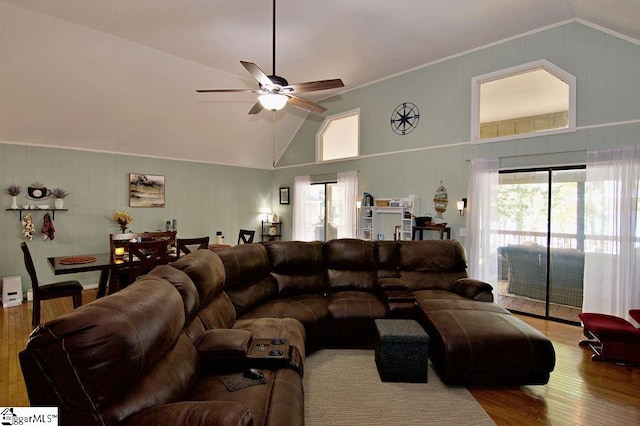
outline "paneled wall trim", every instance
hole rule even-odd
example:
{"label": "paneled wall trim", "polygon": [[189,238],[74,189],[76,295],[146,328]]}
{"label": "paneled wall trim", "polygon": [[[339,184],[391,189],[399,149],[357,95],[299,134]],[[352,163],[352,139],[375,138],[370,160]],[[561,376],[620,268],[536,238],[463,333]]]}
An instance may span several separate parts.
{"label": "paneled wall trim", "polygon": [[[499,158],[502,168],[585,163],[587,148],[640,144],[640,85],[637,78],[640,73],[640,43],[578,21],[574,21],[532,32],[459,55],[340,95],[327,101],[327,116],[360,108],[360,155],[358,159],[321,165],[315,164],[315,136],[321,124],[318,120],[306,120],[282,156],[274,173],[274,181],[292,182],[294,176],[319,174],[359,169],[359,193],[368,192],[377,197],[391,197],[409,193],[415,194],[420,198],[424,213],[433,212],[432,199],[440,180],[446,185],[451,201],[474,196],[467,192],[469,158]],[[576,77],[576,131],[571,133],[523,138],[474,145],[470,144],[472,77],[542,60],[548,61]],[[413,102],[420,109],[420,125],[408,135],[398,136],[390,129],[389,120],[394,107],[403,102]],[[443,215],[452,227],[452,238],[462,239],[459,230],[465,227],[464,218],[460,218],[454,205]]]}
{"label": "paneled wall trim", "polygon": [[[136,231],[164,229],[167,220],[177,219],[179,237],[214,236],[216,231],[222,231],[226,241],[235,241],[239,229],[259,229],[260,213],[266,205],[271,205],[272,194],[271,171],[179,161],[51,148],[11,143],[0,143],[0,201],[4,206],[0,211],[0,277],[21,275],[24,290],[30,286],[19,245],[23,240],[22,227],[17,213],[5,211],[11,204],[11,197],[6,190],[11,183],[19,184],[24,190],[18,197],[18,204],[25,204],[26,187],[36,180],[47,186],[64,188],[71,194],[64,199],[64,207],[69,210],[55,216],[55,240],[45,241],[41,232],[43,212],[33,213],[36,231],[33,241],[28,243],[41,281],[45,283],[55,279],[46,261],[46,257],[105,252],[109,249],[108,234],[119,232],[112,218],[113,211],[125,209],[135,217],[130,229]],[[165,208],[129,208],[128,181],[129,173],[140,173],[165,176]],[[86,273],[75,276],[84,285],[96,285],[99,273]],[[53,203],[53,199],[42,203]]]}

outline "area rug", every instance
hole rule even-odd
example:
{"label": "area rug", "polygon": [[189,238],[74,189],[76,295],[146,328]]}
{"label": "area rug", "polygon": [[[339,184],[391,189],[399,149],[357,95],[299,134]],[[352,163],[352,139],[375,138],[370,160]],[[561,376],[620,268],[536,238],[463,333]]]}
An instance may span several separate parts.
{"label": "area rug", "polygon": [[394,383],[381,381],[376,368],[373,350],[322,350],[308,355],[305,362],[303,383],[305,395],[305,425],[310,426],[415,425],[496,425],[480,405],[464,387],[451,387],[443,384],[429,363],[428,383]]}

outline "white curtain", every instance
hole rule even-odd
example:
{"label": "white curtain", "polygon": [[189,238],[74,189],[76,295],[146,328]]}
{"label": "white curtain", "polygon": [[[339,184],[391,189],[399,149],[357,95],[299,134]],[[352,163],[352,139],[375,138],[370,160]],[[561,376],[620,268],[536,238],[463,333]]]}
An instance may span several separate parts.
{"label": "white curtain", "polygon": [[631,146],[592,151],[588,152],[585,195],[585,269],[583,311],[605,313],[629,319],[628,310],[634,308],[640,308],[640,270],[638,266],[640,247],[638,225],[639,214],[638,204],[640,173],[640,146]]}
{"label": "white curtain", "polygon": [[358,178],[356,170],[347,172],[341,172],[337,173],[337,185],[336,192],[333,196],[333,202],[335,207],[334,211],[340,215],[336,218],[334,224],[337,228],[337,238],[356,238],[356,204],[358,189]]}
{"label": "white curtain", "polygon": [[310,193],[311,187],[310,180],[310,176],[296,176],[294,179],[293,206],[293,213],[292,236],[293,240],[298,241],[313,241],[313,229],[307,226],[306,227],[307,218],[307,214],[306,210],[307,202],[310,198]]}
{"label": "white curtain", "polygon": [[497,283],[497,255],[498,239],[496,234],[491,232],[498,229],[497,222],[498,189],[499,181],[498,177],[499,169],[499,164],[497,159],[471,159],[467,199],[467,227],[466,248],[468,260],[469,276],[492,284]]}

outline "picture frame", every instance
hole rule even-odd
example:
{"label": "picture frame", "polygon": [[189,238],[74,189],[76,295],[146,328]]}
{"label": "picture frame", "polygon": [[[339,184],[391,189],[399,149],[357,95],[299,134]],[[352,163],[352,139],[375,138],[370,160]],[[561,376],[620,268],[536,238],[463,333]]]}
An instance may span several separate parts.
{"label": "picture frame", "polygon": [[129,207],[165,207],[165,177],[160,175],[154,175],[135,173],[129,173]]}
{"label": "picture frame", "polygon": [[280,187],[279,190],[279,203],[282,205],[286,205],[290,204],[290,188],[288,187]]}

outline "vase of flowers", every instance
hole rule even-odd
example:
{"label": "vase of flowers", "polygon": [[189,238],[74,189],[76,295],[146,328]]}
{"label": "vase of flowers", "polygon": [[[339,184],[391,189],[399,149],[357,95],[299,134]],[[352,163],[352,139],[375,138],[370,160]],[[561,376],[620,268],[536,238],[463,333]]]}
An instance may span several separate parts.
{"label": "vase of flowers", "polygon": [[21,187],[15,184],[11,184],[7,189],[7,193],[12,196],[12,202],[11,209],[18,209],[17,200],[17,195],[19,195],[21,191]]}
{"label": "vase of flowers", "polygon": [[131,214],[125,210],[121,211],[113,211],[113,219],[117,224],[122,234],[126,232],[130,223],[134,221],[134,220]]}
{"label": "vase of flowers", "polygon": [[51,190],[51,194],[55,199],[54,204],[56,209],[62,209],[64,204],[64,200],[63,200],[69,193],[63,188],[55,188]]}

